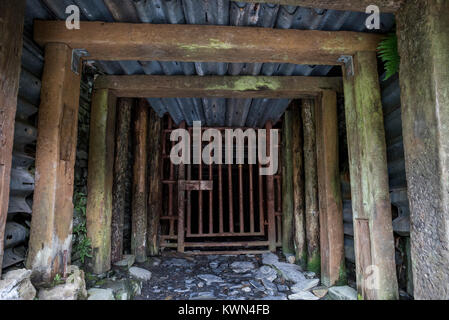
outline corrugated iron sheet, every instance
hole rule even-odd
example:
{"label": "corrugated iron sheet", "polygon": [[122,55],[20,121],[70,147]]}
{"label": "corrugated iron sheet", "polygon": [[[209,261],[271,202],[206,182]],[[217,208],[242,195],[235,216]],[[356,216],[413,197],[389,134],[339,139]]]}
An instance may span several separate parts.
{"label": "corrugated iron sheet", "polygon": [[[366,31],[365,24],[366,15],[361,13],[326,10],[270,4],[254,4],[224,0],[27,0],[26,31],[31,35],[33,19],[63,19],[67,18],[66,7],[74,4],[80,7],[82,21],[115,21],[137,23],[217,25],[248,26],[269,28],[362,31]],[[195,120],[202,120],[208,126],[243,126],[259,127],[264,125],[267,120],[277,121],[282,115],[288,105],[289,100],[267,99],[173,99],[149,99],[151,105],[160,116],[168,111],[176,123],[185,120],[189,126]],[[98,65],[105,73],[118,75],[123,74],[206,75],[267,75],[286,76],[290,75],[325,76],[332,70],[332,66],[316,66],[268,63],[268,64],[178,62],[132,61],[104,62],[99,61]],[[394,16],[387,14],[381,16],[382,26],[381,32],[389,31],[394,24]]]}

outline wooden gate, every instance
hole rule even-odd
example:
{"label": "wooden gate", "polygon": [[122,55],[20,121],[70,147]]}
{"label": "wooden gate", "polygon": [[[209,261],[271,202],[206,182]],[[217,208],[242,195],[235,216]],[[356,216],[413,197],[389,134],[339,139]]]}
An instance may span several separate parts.
{"label": "wooden gate", "polygon": [[[162,152],[163,156],[162,176],[163,180],[163,212],[161,218],[161,248],[167,247],[176,248],[180,252],[188,251],[195,254],[232,254],[274,251],[281,243],[281,183],[280,172],[273,176],[265,176],[259,175],[260,163],[248,164],[245,155],[245,164],[186,164],[174,165],[170,159],[170,152],[175,143],[170,140],[170,136],[175,127],[170,117],[165,117],[164,124]],[[227,128],[213,128],[224,132]],[[185,129],[185,124],[181,123],[180,127]],[[201,132],[211,129],[204,127]],[[267,129],[271,129],[271,124],[267,124]],[[188,129],[192,138],[192,128]],[[203,142],[204,146],[209,142]]]}

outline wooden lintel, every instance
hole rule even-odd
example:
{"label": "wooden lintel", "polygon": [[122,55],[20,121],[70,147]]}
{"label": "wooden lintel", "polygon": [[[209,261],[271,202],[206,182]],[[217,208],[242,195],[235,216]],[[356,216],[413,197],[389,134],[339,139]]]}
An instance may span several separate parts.
{"label": "wooden lintel", "polygon": [[371,5],[377,5],[381,11],[387,13],[392,13],[396,12],[404,1],[402,0],[317,0],[249,0],[244,0],[241,2],[260,3],[268,3],[284,5],[299,6],[312,8],[327,9],[345,11],[366,12],[366,8]]}
{"label": "wooden lintel", "polygon": [[88,60],[126,60],[159,61],[211,62],[254,63],[285,63],[319,65],[339,65],[338,59],[343,55],[351,55],[359,51],[375,51],[382,36],[376,34],[340,31],[294,30],[228,26],[141,24],[90,22],[81,22],[80,30],[67,30],[64,21],[36,21],[34,27],[34,38],[36,42],[43,46],[48,43],[64,43],[75,49],[82,48],[89,52]]}
{"label": "wooden lintel", "polygon": [[300,98],[316,96],[324,90],[330,90],[340,92],[342,91],[342,79],[338,77],[311,77],[291,76],[279,77],[257,76],[164,76],[139,75],[134,75],[130,76],[99,76],[94,84],[97,89],[110,89],[119,97],[126,97],[149,98],[156,97],[160,98],[167,97],[188,98],[203,97],[242,98]]}

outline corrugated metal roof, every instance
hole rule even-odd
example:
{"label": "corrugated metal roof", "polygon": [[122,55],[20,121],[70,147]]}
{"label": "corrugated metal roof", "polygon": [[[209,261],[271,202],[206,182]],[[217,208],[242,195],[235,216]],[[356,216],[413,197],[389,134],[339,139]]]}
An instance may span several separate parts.
{"label": "corrugated metal roof", "polygon": [[[327,10],[269,4],[258,4],[237,2],[226,0],[27,0],[26,32],[31,34],[33,19],[66,19],[66,7],[73,4],[78,5],[82,15],[81,19],[92,21],[173,24],[224,25],[241,26],[254,26],[267,28],[360,31],[366,31],[365,24],[366,15],[362,13]],[[168,111],[176,123],[186,119],[189,126],[195,120],[200,120],[208,126],[238,126],[259,127],[264,125],[267,120],[277,121],[282,115],[288,105],[289,100],[271,99],[186,99],[171,98],[169,99],[149,99],[151,105],[161,116]],[[333,66],[317,66],[267,63],[248,64],[242,63],[161,62],[133,61],[105,62],[101,61],[97,65],[106,73],[118,75],[123,74],[208,75],[246,75],[287,76],[291,75],[314,76],[325,76],[332,70]],[[380,32],[388,32],[394,24],[394,15],[384,13],[381,17],[382,27]]]}

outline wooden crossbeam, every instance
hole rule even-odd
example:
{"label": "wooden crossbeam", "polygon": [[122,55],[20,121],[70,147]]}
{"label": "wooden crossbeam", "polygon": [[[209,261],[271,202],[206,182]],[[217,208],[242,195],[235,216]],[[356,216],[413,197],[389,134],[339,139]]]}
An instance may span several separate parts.
{"label": "wooden crossbeam", "polygon": [[327,9],[346,11],[350,11],[365,12],[367,7],[371,5],[377,5],[382,12],[389,13],[393,13],[397,11],[400,7],[404,1],[402,0],[244,0],[241,2],[258,3],[270,3],[283,5],[300,6],[312,8]]}
{"label": "wooden crossbeam", "polygon": [[319,65],[339,65],[338,59],[343,55],[352,55],[359,51],[375,51],[382,36],[374,34],[340,31],[336,32],[309,30],[289,30],[261,28],[225,26],[181,25],[81,22],[80,30],[67,30],[64,21],[35,21],[34,38],[42,46],[48,43],[64,43],[75,49],[85,49],[90,53],[87,59],[96,60],[126,60],[159,61],[257,63],[285,63]]}
{"label": "wooden crossbeam", "polygon": [[181,98],[210,97],[235,98],[299,98],[318,95],[321,91],[325,90],[342,91],[342,79],[338,77],[307,77],[291,76],[279,77],[257,76],[166,76],[135,75],[131,76],[99,76],[94,84],[97,89],[111,89],[117,97],[149,98],[156,97],[160,98],[173,97]]}

